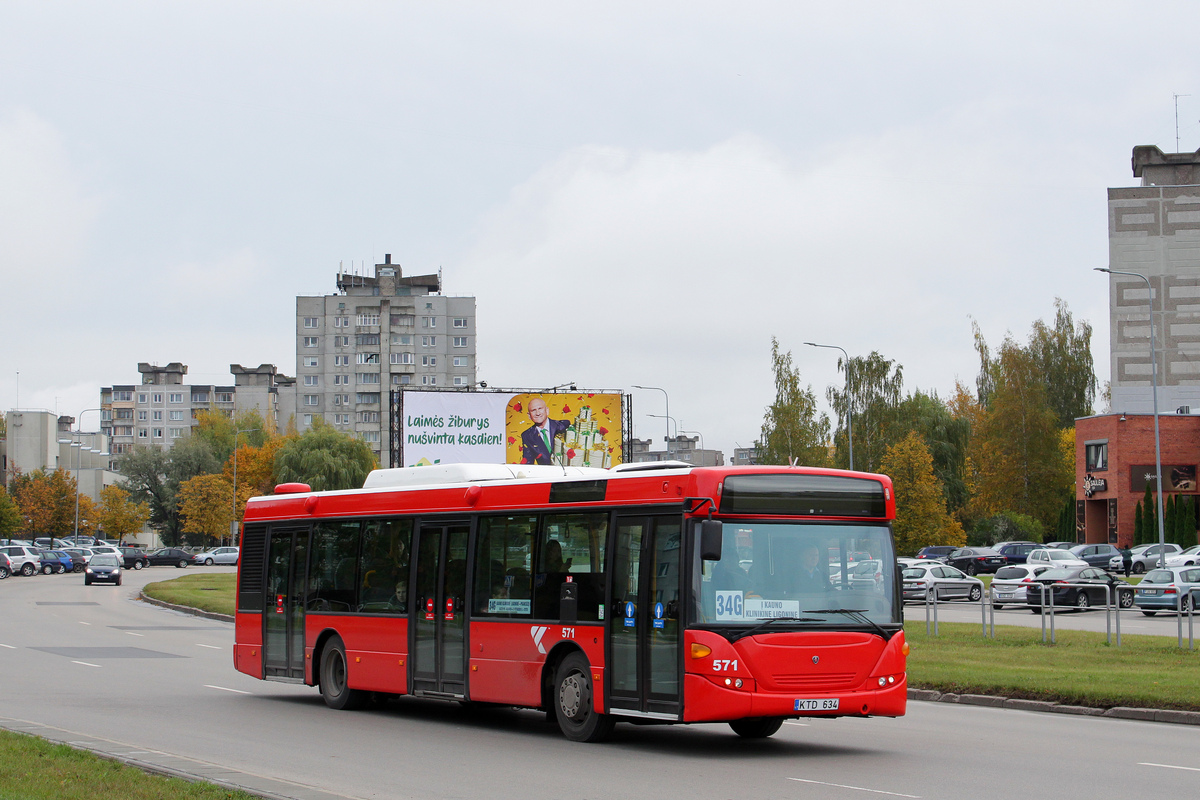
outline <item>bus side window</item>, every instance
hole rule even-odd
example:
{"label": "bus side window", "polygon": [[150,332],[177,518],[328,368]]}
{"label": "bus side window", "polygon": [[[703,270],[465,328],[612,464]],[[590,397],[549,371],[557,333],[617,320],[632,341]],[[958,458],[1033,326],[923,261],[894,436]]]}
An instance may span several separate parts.
{"label": "bus side window", "polygon": [[598,621],[603,600],[604,583],[603,576],[605,544],[607,540],[608,513],[591,513],[547,515],[539,538],[538,567],[536,571],[534,607],[536,617],[542,619],[559,619],[561,587],[568,577],[578,586],[578,621]]}
{"label": "bus side window", "polygon": [[364,525],[358,609],[365,612],[407,613],[409,559],[412,527],[412,520],[370,520]]}
{"label": "bus side window", "polygon": [[535,516],[487,517],[480,519],[474,569],[474,614],[482,616],[517,617],[528,618],[531,614],[531,578],[527,568],[536,520]]}

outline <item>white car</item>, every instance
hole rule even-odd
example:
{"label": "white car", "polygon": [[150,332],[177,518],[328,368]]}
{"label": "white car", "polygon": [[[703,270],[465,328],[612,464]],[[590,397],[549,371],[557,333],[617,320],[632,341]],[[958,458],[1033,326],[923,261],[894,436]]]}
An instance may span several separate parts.
{"label": "white car", "polygon": [[983,596],[983,580],[967,575],[954,567],[936,562],[927,561],[921,564],[906,568],[902,572],[903,585],[902,592],[903,601],[924,601],[935,596],[939,600],[947,600],[956,598],[977,601]]}
{"label": "white car", "polygon": [[6,554],[10,558],[12,572],[28,576],[33,575],[41,569],[41,559],[38,550],[30,546],[10,544],[0,547],[0,551]]}
{"label": "white car", "polygon": [[994,608],[999,609],[1008,604],[1017,604],[1024,605],[1026,601],[1026,590],[1033,581],[1034,577],[1051,568],[1048,564],[1020,564],[1003,567],[997,571],[990,585],[991,598]]}
{"label": "white car", "polygon": [[238,563],[239,551],[239,547],[220,547],[205,551],[195,554],[195,564],[212,565],[216,564],[227,565],[235,565]]}
{"label": "white car", "polygon": [[[1134,574],[1140,574],[1152,569],[1159,567],[1160,555],[1160,545],[1156,543],[1137,545],[1130,552],[1131,567],[1130,572]],[[1167,558],[1180,553],[1183,549],[1178,544],[1168,543],[1162,546]],[[1113,558],[1110,562],[1110,571],[1124,570],[1123,556]]]}
{"label": "white car", "polygon": [[1026,563],[1032,565],[1041,565],[1058,568],[1081,567],[1089,567],[1088,563],[1066,550],[1045,548],[1039,548],[1030,552]]}
{"label": "white car", "polygon": [[1200,545],[1195,545],[1179,553],[1166,556],[1166,567],[1193,566],[1200,564]]}

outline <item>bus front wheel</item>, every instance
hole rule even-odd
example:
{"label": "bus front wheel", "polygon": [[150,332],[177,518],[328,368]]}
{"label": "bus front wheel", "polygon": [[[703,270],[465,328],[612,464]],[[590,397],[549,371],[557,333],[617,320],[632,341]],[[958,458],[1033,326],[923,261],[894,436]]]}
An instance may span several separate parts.
{"label": "bus front wheel", "polygon": [[336,710],[350,710],[362,707],[367,699],[367,693],[348,688],[348,677],[347,660],[344,645],[340,637],[335,637],[328,642],[322,654],[320,676],[320,689],[325,705]]}
{"label": "bus front wheel", "polygon": [[559,727],[565,737],[573,741],[586,742],[597,742],[606,739],[612,732],[615,722],[611,716],[597,713],[594,708],[593,686],[589,662],[581,653],[575,652],[567,656],[559,665],[555,673],[554,692],[554,707]]}
{"label": "bus front wheel", "polygon": [[780,729],[784,721],[782,717],[769,717],[767,718],[749,718],[733,721],[729,724],[733,731],[741,737],[754,739],[770,737]]}

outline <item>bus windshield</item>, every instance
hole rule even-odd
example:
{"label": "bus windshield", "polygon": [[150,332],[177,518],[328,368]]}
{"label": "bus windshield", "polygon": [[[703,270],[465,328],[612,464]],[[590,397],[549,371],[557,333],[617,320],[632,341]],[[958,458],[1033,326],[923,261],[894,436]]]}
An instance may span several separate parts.
{"label": "bus windshield", "polygon": [[693,622],[705,625],[758,625],[774,619],[799,626],[840,627],[864,623],[888,624],[900,622],[894,600],[895,559],[890,531],[886,526],[725,521],[721,560],[701,562],[695,573],[698,577]]}

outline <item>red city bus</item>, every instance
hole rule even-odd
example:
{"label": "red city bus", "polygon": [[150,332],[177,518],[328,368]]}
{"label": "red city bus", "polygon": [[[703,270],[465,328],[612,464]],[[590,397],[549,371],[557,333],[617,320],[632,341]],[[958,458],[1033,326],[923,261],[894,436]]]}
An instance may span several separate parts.
{"label": "red city bus", "polygon": [[[313,492],[304,484],[286,484],[246,505],[238,578],[234,668],[258,678],[318,686],[327,705],[344,710],[407,695],[545,709],[573,741],[601,741],[619,720],[662,723],[727,722],[741,737],[770,737],[787,717],[900,716],[906,711],[906,654],[891,525],[896,510],[890,480],[881,475],[798,467],[690,467],[679,464],[635,464],[603,469],[461,463],[374,471],[360,490]],[[868,558],[881,564],[880,570],[851,569]]]}

